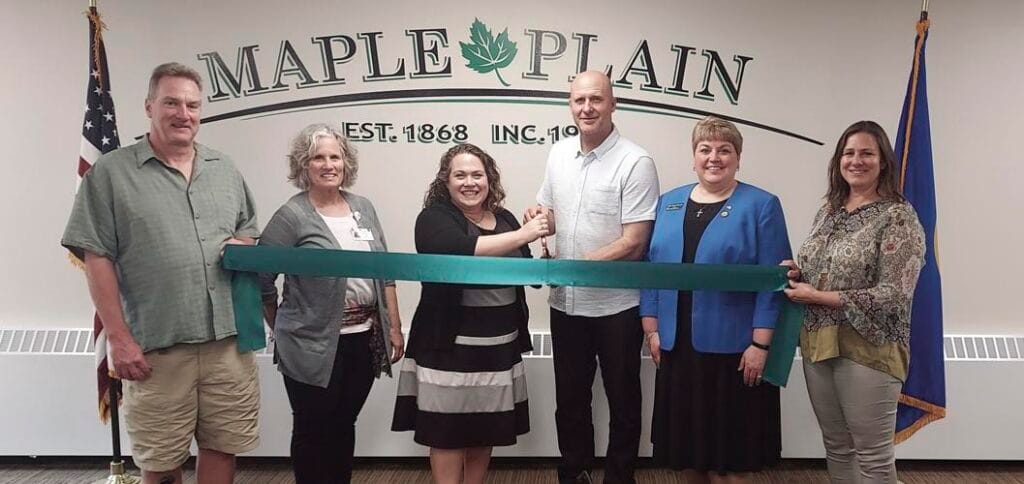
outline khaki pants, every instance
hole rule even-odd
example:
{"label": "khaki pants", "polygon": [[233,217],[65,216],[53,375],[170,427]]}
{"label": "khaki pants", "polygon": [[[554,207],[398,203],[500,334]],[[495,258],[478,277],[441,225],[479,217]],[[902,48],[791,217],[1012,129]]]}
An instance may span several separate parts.
{"label": "khaki pants", "polygon": [[258,446],[259,381],[253,353],[238,353],[235,337],[199,344],[182,344],[146,353],[145,358],[152,368],[151,377],[141,381],[125,381],[124,392],[125,424],[132,443],[133,459],[137,466],[145,471],[162,472],[178,468],[188,459],[191,441],[195,438],[199,448],[234,454],[250,451]]}
{"label": "khaki pants", "polygon": [[896,483],[894,439],[897,405],[902,385],[901,381],[892,376],[840,357],[813,363],[802,360],[809,397],[823,435],[828,470],[833,483]]}

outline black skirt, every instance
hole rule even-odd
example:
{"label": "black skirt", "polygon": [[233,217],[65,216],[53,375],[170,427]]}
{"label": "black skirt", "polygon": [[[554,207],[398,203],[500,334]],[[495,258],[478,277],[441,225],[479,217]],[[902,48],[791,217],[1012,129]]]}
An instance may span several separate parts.
{"label": "black skirt", "polygon": [[463,311],[464,324],[454,346],[444,350],[425,350],[406,356],[399,377],[399,387],[392,427],[396,431],[415,430],[414,440],[421,445],[446,449],[515,445],[517,436],[530,431],[525,366],[518,350],[516,322],[521,316],[520,305],[514,305],[484,308],[460,307],[455,311]]}
{"label": "black skirt", "polygon": [[681,292],[679,297],[677,331],[673,351],[661,351],[661,364],[656,376],[654,412],[652,426],[653,459],[656,464],[679,470],[690,469],[702,472],[731,473],[755,472],[779,462],[781,451],[780,399],[778,387],[764,383],[749,388],[742,382],[742,373],[737,370],[742,354],[701,353],[693,349],[691,333],[692,298],[690,292]]}

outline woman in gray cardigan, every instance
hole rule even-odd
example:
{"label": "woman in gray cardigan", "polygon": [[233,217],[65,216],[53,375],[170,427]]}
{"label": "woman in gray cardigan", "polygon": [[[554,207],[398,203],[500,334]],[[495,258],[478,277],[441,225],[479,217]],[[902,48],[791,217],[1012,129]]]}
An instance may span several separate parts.
{"label": "woman in gray cardigan", "polygon": [[[279,305],[275,282],[277,274],[262,274],[261,279],[265,318],[275,333],[275,354],[293,412],[291,454],[297,483],[349,482],[351,478],[356,420],[375,378],[383,372],[391,375],[390,364],[402,357],[404,346],[394,281],[347,278],[285,276],[283,296]],[[289,178],[301,191],[279,208],[267,225],[260,240],[260,245],[365,251],[386,251],[386,240],[371,201],[345,190],[355,182],[358,165],[355,150],[338,130],[326,124],[314,124],[304,128],[292,142],[289,157]]]}

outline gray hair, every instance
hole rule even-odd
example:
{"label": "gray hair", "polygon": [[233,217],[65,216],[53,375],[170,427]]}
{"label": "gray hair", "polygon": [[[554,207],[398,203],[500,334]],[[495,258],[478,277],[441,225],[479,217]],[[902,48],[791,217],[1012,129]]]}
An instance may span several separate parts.
{"label": "gray hair", "polygon": [[147,100],[152,101],[155,99],[158,86],[160,80],[165,77],[179,77],[188,79],[195,82],[201,93],[203,88],[202,78],[196,70],[183,64],[176,62],[169,62],[157,66],[153,71],[150,78]]}
{"label": "gray hair", "polygon": [[337,128],[325,123],[315,123],[306,127],[292,140],[288,156],[289,168],[288,179],[299,189],[306,190],[311,186],[307,171],[310,160],[317,149],[318,139],[325,137],[333,137],[338,143],[341,149],[344,162],[342,188],[350,188],[356,180],[358,169],[358,163],[357,150]]}

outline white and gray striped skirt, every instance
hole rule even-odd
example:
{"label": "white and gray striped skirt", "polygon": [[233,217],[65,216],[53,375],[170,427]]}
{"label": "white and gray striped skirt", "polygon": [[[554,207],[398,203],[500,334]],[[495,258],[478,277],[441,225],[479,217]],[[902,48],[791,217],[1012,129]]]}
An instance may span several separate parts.
{"label": "white and gray striped skirt", "polygon": [[525,367],[516,342],[518,335],[516,323],[521,314],[518,304],[498,307],[460,307],[465,322],[452,348],[444,350],[425,350],[406,357],[400,371],[396,404],[392,429],[398,431],[414,430],[414,441],[426,446],[446,449],[514,445],[517,437],[529,431],[528,400]]}

